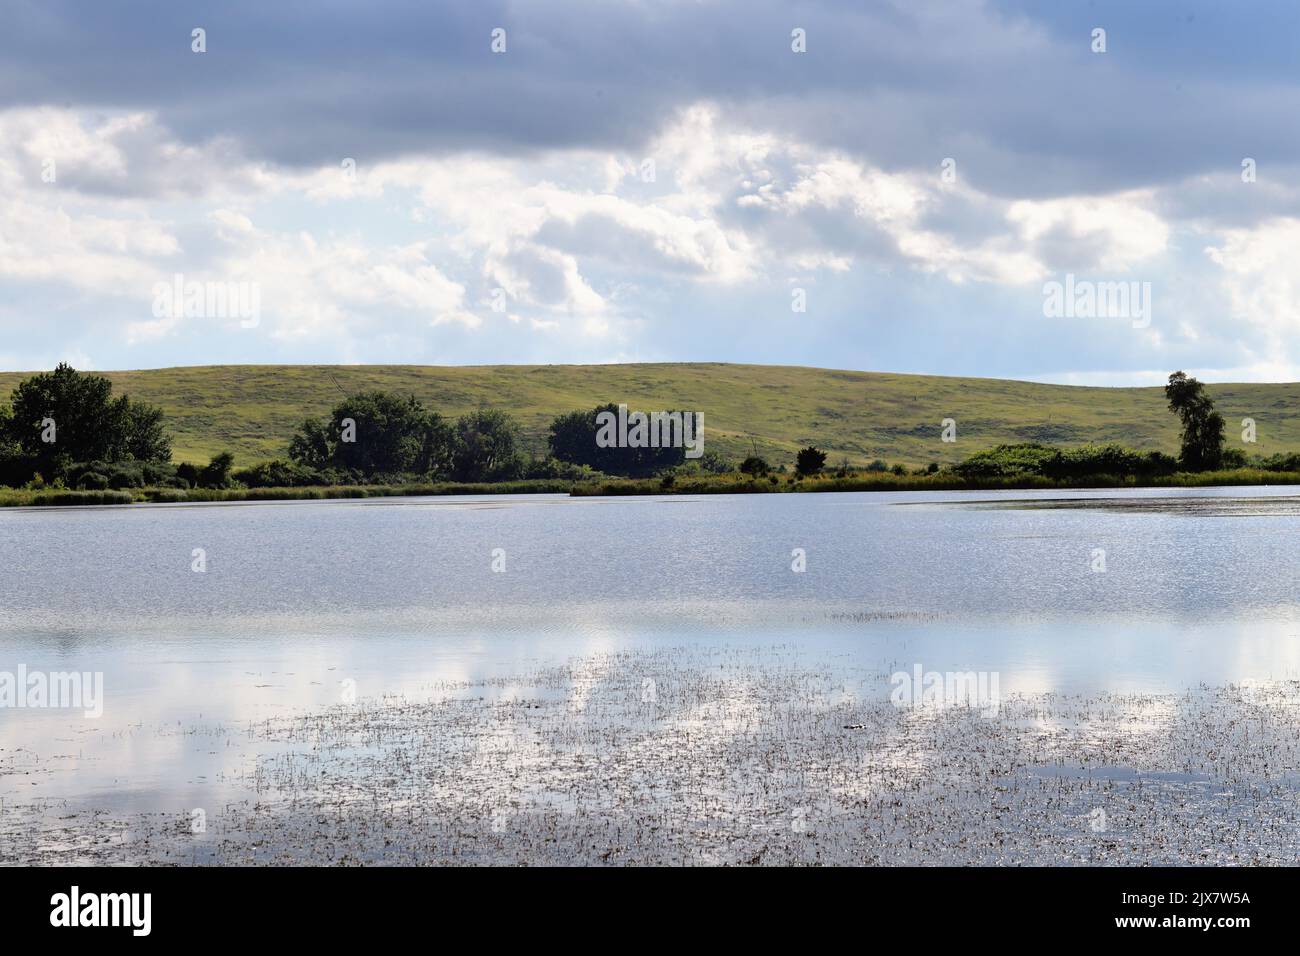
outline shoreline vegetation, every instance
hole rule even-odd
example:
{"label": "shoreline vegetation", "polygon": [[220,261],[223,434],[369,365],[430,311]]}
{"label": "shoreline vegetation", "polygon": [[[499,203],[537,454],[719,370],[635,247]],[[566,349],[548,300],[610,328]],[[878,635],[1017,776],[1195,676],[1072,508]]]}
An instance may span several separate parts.
{"label": "shoreline vegetation", "polygon": [[458,483],[454,482],[402,485],[358,485],[193,489],[161,488],[136,488],[115,490],[15,489],[0,487],[0,507],[94,506],[102,505],[162,504],[315,500],[432,496],[536,494],[562,494],[571,492],[572,482],[538,479],[509,482]]}
{"label": "shoreline vegetation", "polygon": [[205,489],[139,488],[114,490],[22,489],[0,488],[0,507],[34,507],[326,500],[402,497],[556,494],[583,497],[738,494],[1008,490],[1092,490],[1300,485],[1300,471],[1282,472],[1245,468],[1210,472],[1178,473],[1141,479],[1132,476],[1096,475],[1081,479],[1054,479],[1028,475],[1013,479],[962,478],[950,473],[899,476],[889,473],[855,472],[808,477],[782,476],[775,481],[738,474],[697,476],[680,479],[592,479],[580,481],[538,479],[503,482],[312,486]]}
{"label": "shoreline vegetation", "polygon": [[426,406],[414,396],[379,390],[345,394],[327,417],[303,419],[278,457],[236,469],[234,453],[223,450],[205,464],[172,461],[172,440],[162,408],[112,393],[111,380],[64,365],[21,381],[0,411],[0,507],[346,499],[352,498],[550,493],[576,497],[681,494],[1157,488],[1300,484],[1300,452],[1255,453],[1256,420],[1243,418],[1242,445],[1225,441],[1227,423],[1202,383],[1180,371],[1171,374],[1165,390],[1168,408],[1182,423],[1179,455],[1137,450],[1117,442],[1061,445],[1030,441],[997,444],[945,463],[937,460],[957,443],[958,419],[945,417],[929,437],[936,456],[925,463],[854,462],[838,451],[838,464],[828,464],[829,451],[809,442],[790,456],[763,455],[755,441],[743,459],[703,448],[703,413],[694,410],[630,411],[627,404],[611,402],[558,414],[549,425],[545,455],[523,452],[520,423],[504,410],[484,406],[454,419]]}
{"label": "shoreline vegetation", "polygon": [[[1167,411],[1162,384],[1134,387],[1064,385],[999,378],[923,375],[765,364],[669,362],[580,365],[219,365],[96,372],[112,382],[113,394],[162,408],[175,461],[204,462],[223,451],[233,453],[237,469],[285,455],[287,444],[305,419],[326,417],[343,396],[378,390],[412,397],[451,420],[483,407],[504,410],[519,423],[524,454],[545,455],[551,423],[559,415],[613,401],[641,410],[687,408],[705,415],[705,449],[736,462],[755,452],[774,462],[788,459],[809,443],[826,450],[833,465],[845,454],[856,467],[877,458],[914,464],[953,465],[971,452],[1005,443],[1035,441],[1062,446],[1112,442],[1138,449],[1178,453],[1178,420]],[[1236,383],[1224,381],[1207,386],[1233,434],[1247,415],[1260,422],[1254,450],[1265,456],[1300,448],[1300,383]],[[0,372],[0,406],[20,382],[42,370]],[[941,420],[957,419],[957,443],[937,443]]]}

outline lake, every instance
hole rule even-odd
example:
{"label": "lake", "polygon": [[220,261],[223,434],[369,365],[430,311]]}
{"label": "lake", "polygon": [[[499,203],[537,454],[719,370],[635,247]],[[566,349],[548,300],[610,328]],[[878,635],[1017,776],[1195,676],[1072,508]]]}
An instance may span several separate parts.
{"label": "lake", "polygon": [[[6,861],[322,862],[350,852],[363,861],[446,862],[415,838],[446,841],[465,862],[581,860],[580,842],[623,826],[645,834],[601,861],[729,862],[754,851],[760,861],[801,862],[812,844],[832,859],[867,862],[996,862],[944,843],[918,857],[906,821],[864,823],[862,780],[876,795],[924,775],[924,786],[977,801],[1011,773],[1026,799],[1014,828],[1031,858],[1050,829],[1053,849],[1041,861],[1068,862],[1097,829],[1040,819],[1029,779],[1101,769],[1116,787],[1141,774],[1170,774],[1168,788],[1202,788],[1206,827],[1236,812],[1215,796],[1226,774],[1186,729],[1201,719],[1200,738],[1229,733],[1242,708],[1264,708],[1271,726],[1248,746],[1288,747],[1300,670],[1300,508],[1291,488],[1114,491],[865,493],[631,498],[507,496],[0,510],[0,672],[102,674],[102,716],[67,707],[0,707],[0,828]],[[1005,706],[994,720],[965,708],[897,712],[894,674],[991,673]],[[982,780],[955,784],[932,769],[977,747],[1005,749],[1006,766],[981,766]],[[1295,767],[1274,764],[1250,784],[1295,805]],[[1058,740],[1043,732],[1043,713],[1078,707]],[[576,857],[535,845],[525,834],[544,824]],[[380,842],[358,820],[382,818],[406,840]],[[1249,850],[1295,856],[1295,839],[1281,835]],[[753,773],[760,764],[785,781],[775,795]],[[675,815],[667,827],[646,823],[666,807]]]}

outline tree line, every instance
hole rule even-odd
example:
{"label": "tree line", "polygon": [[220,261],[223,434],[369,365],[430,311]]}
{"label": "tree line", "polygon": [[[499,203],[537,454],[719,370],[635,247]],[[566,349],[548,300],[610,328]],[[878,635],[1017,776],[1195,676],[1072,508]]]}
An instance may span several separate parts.
{"label": "tree line", "polygon": [[[674,473],[686,465],[685,446],[617,447],[599,440],[600,420],[618,412],[613,402],[556,416],[548,427],[546,456],[524,455],[518,422],[502,410],[479,409],[453,419],[427,408],[414,397],[373,390],[344,397],[325,418],[306,419],[294,430],[284,457],[235,471],[232,454],[223,452],[204,465],[171,462],[171,444],[160,408],[113,394],[111,380],[61,364],[53,371],[26,378],[14,389],[8,406],[0,406],[0,485],[81,488],[176,487],[261,487],[445,481],[471,483],[533,479],[578,480],[605,476],[642,477]],[[1180,371],[1170,375],[1164,394],[1182,426],[1179,456],[1138,452],[1114,443],[1061,449],[1035,443],[1007,444],[972,455],[951,468],[961,478],[995,480],[1035,475],[1064,481],[1098,475],[1147,477],[1252,465],[1270,470],[1300,470],[1300,454],[1248,461],[1242,451],[1224,448],[1224,421],[1200,382]],[[708,450],[691,467],[715,473],[737,470],[752,477],[767,476],[776,469],[756,452],[735,466]],[[798,451],[793,462],[796,476],[809,477],[825,472],[827,453],[810,445]],[[866,471],[885,471],[889,466],[877,459]],[[940,467],[933,463],[915,473],[933,473]],[[835,471],[849,474],[847,459]],[[894,465],[894,473],[907,473],[905,466]]]}
{"label": "tree line", "polygon": [[1204,384],[1180,370],[1171,374],[1164,389],[1169,410],[1178,416],[1181,426],[1179,455],[1175,457],[1159,452],[1139,452],[1117,443],[1059,448],[1032,442],[1002,445],[974,454],[952,468],[962,479],[1013,480],[1024,477],[1042,477],[1055,480],[1077,480],[1095,476],[1131,477],[1145,479],[1168,476],[1178,472],[1199,472],[1249,467],[1278,472],[1300,470],[1300,453],[1287,453],[1249,458],[1242,449],[1225,447],[1225,421],[1206,392]]}
{"label": "tree line", "polygon": [[420,481],[492,482],[541,478],[580,479],[605,475],[645,476],[684,464],[685,447],[603,447],[597,440],[599,414],[618,411],[613,403],[557,416],[548,427],[547,454],[541,459],[523,454],[520,425],[506,412],[482,408],[453,420],[427,408],[413,396],[401,397],[381,390],[350,395],[336,405],[327,419],[308,419],[299,426],[288,445],[287,459],[272,461],[236,474],[248,483],[300,485],[349,481],[382,482]]}

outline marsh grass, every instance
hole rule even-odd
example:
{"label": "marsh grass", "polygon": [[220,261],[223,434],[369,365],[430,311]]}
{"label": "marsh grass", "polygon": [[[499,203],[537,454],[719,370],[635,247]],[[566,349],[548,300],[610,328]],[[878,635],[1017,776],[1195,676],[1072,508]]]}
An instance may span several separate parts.
{"label": "marsh grass", "polygon": [[[41,865],[868,865],[1294,865],[1300,812],[1294,768],[1300,764],[1300,683],[1294,680],[1195,688],[1182,693],[1008,694],[993,717],[968,707],[898,707],[890,699],[890,668],[849,668],[813,659],[794,644],[724,647],[693,643],[580,655],[555,665],[526,665],[491,677],[435,681],[405,694],[366,695],[352,703],[290,711],[258,722],[140,724],[132,735],[206,735],[230,754],[231,774],[250,794],[211,808],[206,835],[197,839],[182,808],[104,810],[72,801],[10,800],[0,818],[0,864]],[[0,750],[0,774],[28,771],[32,757]],[[656,696],[644,700],[644,675],[654,675]],[[1090,824],[1104,810],[1104,830]]]}
{"label": "marsh grass", "polygon": [[127,490],[91,491],[0,489],[0,507],[156,503],[315,500],[387,497],[504,494],[568,493],[573,483],[566,480],[524,480],[520,481],[489,483],[437,483],[402,485],[337,486],[274,488],[195,489],[148,488]]}
{"label": "marsh grass", "polygon": [[70,505],[68,506],[86,505],[130,504],[137,501],[131,491],[105,490],[32,490],[0,488],[0,507]]}
{"label": "marsh grass", "polygon": [[572,496],[598,496],[686,494],[807,493],[830,492],[1076,489],[1289,485],[1300,484],[1300,472],[1275,472],[1243,468],[1232,470],[1176,474],[1142,479],[1109,475],[1088,476],[1075,480],[1055,480],[1039,476],[1026,476],[1014,479],[964,479],[950,473],[899,476],[890,473],[856,472],[843,477],[819,476],[793,481],[783,475],[775,482],[738,475],[679,477],[669,485],[655,479],[598,481],[572,486]]}
{"label": "marsh grass", "polygon": [[840,477],[822,476],[793,480],[789,475],[757,478],[738,474],[679,477],[667,484],[660,478],[604,480],[576,483],[558,478],[489,483],[463,483],[445,482],[419,484],[210,489],[145,489],[92,491],[0,489],[0,507],[35,506],[76,506],[157,503],[315,500],[393,497],[513,494],[568,494],[575,497],[618,496],[848,492],[1193,487],[1291,485],[1300,484],[1300,472],[1274,472],[1247,468],[1225,471],[1183,473],[1141,480],[1103,475],[1076,480],[1055,480],[1034,476],[1012,480],[960,478],[949,473],[898,476],[889,473],[863,472]]}

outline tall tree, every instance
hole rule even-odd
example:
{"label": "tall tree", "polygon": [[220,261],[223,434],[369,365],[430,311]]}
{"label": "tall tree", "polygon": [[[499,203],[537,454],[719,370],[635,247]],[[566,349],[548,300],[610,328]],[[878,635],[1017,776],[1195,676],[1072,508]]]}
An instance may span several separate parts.
{"label": "tall tree", "polygon": [[1225,422],[1221,415],[1214,410],[1214,403],[1205,393],[1204,384],[1180,371],[1170,374],[1165,390],[1169,409],[1179,415],[1183,428],[1181,440],[1180,459],[1184,468],[1195,471],[1216,469],[1222,465]]}

